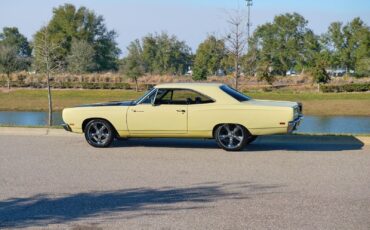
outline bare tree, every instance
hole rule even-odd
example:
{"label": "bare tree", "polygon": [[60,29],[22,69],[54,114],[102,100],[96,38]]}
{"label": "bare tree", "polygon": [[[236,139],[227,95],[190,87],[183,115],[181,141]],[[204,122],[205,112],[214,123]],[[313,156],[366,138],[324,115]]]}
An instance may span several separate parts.
{"label": "bare tree", "polygon": [[247,43],[246,35],[245,30],[245,19],[240,11],[234,11],[229,14],[227,21],[229,25],[229,31],[225,39],[226,41],[226,48],[229,54],[234,60],[235,76],[235,88],[238,89],[238,80],[240,76],[240,72],[241,58],[245,50]]}
{"label": "bare tree", "polygon": [[51,75],[56,71],[61,69],[62,63],[58,60],[58,56],[56,51],[61,48],[61,45],[54,42],[50,39],[50,36],[47,28],[45,27],[36,35],[39,36],[38,42],[34,46],[34,50],[36,59],[35,62],[38,69],[46,74],[47,79],[48,101],[48,126],[50,127],[52,124],[52,99],[50,82],[51,80]]}

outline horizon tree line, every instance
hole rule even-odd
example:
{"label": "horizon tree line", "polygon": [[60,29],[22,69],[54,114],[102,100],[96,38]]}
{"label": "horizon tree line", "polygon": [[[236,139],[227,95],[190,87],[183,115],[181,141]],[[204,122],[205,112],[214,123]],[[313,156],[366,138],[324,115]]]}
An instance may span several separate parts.
{"label": "horizon tree line", "polygon": [[248,41],[244,36],[244,18],[237,13],[232,13],[227,20],[229,24],[229,33],[221,37],[210,35],[198,46],[194,55],[189,46],[174,35],[163,33],[149,34],[140,39],[133,40],[127,48],[127,55],[121,60],[119,56],[121,52],[116,41],[117,33],[107,28],[103,17],[84,7],[77,8],[71,4],[65,4],[53,9],[53,15],[49,23],[36,32],[31,42],[14,27],[4,27],[0,35],[0,71],[9,77],[10,73],[20,70],[33,70],[37,72],[45,72],[45,67],[42,63],[42,58],[36,50],[40,45],[42,34],[47,31],[50,43],[59,47],[53,51],[54,61],[58,63],[58,71],[80,74],[94,72],[118,71],[134,80],[145,74],[168,75],[184,75],[191,67],[194,80],[204,80],[209,76],[214,75],[218,72],[226,74],[235,74],[236,79],[242,74],[248,76],[257,76],[269,82],[273,81],[273,77],[277,75],[285,75],[290,69],[299,72],[320,73],[320,81],[324,82],[328,80],[326,69],[344,68],[347,73],[352,73],[357,76],[368,76],[370,72],[370,28],[358,17],[345,24],[341,22],[333,22],[325,33],[317,36],[308,26],[308,21],[302,16],[296,13],[289,13],[277,15],[273,21],[258,26]]}

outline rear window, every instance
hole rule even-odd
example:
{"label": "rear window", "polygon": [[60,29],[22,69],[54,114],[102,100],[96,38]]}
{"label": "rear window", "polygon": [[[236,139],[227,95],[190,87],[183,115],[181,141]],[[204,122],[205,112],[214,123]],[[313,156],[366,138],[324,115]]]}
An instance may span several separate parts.
{"label": "rear window", "polygon": [[240,102],[247,101],[251,99],[251,98],[236,90],[226,85],[222,85],[221,87],[220,85],[220,89],[225,92],[225,93],[229,95]]}

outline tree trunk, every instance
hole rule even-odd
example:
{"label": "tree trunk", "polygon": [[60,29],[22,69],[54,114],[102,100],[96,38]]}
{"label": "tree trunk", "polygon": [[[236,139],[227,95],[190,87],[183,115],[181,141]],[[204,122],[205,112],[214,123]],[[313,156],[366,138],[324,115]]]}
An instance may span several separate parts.
{"label": "tree trunk", "polygon": [[238,90],[238,86],[239,70],[239,64],[238,57],[236,57],[235,66],[235,89]]}
{"label": "tree trunk", "polygon": [[7,83],[8,93],[10,90],[10,73],[7,73]]}
{"label": "tree trunk", "polygon": [[50,72],[48,72],[47,75],[47,81],[48,97],[48,125],[49,127],[52,126],[52,100],[50,84]]}
{"label": "tree trunk", "polygon": [[135,81],[136,92],[138,92],[138,79],[136,78],[134,79]]}

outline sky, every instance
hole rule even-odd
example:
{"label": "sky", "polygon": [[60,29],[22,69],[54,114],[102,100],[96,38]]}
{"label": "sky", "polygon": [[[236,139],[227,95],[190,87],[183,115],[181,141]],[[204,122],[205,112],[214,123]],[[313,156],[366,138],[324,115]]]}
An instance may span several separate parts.
{"label": "sky", "polygon": [[[141,38],[149,33],[164,32],[175,35],[181,40],[185,41],[195,53],[197,47],[208,35],[212,34],[222,38],[227,32],[228,26],[226,22],[229,12],[236,9],[246,10],[245,0],[117,0],[71,0],[67,1],[59,0],[0,0],[0,28],[12,26],[18,27],[21,33],[31,39],[36,32],[51,19],[53,8],[66,3],[71,3],[77,6],[85,6],[104,17],[108,29],[113,29],[119,34],[117,41],[123,55],[125,55],[128,44],[135,39]],[[366,24],[370,26],[370,0],[268,0],[253,0],[251,11],[252,32],[259,25],[273,20],[274,16],[279,14],[296,12],[304,16],[309,22],[308,26],[317,34],[324,33],[332,21],[348,22],[355,17],[360,17]]]}

